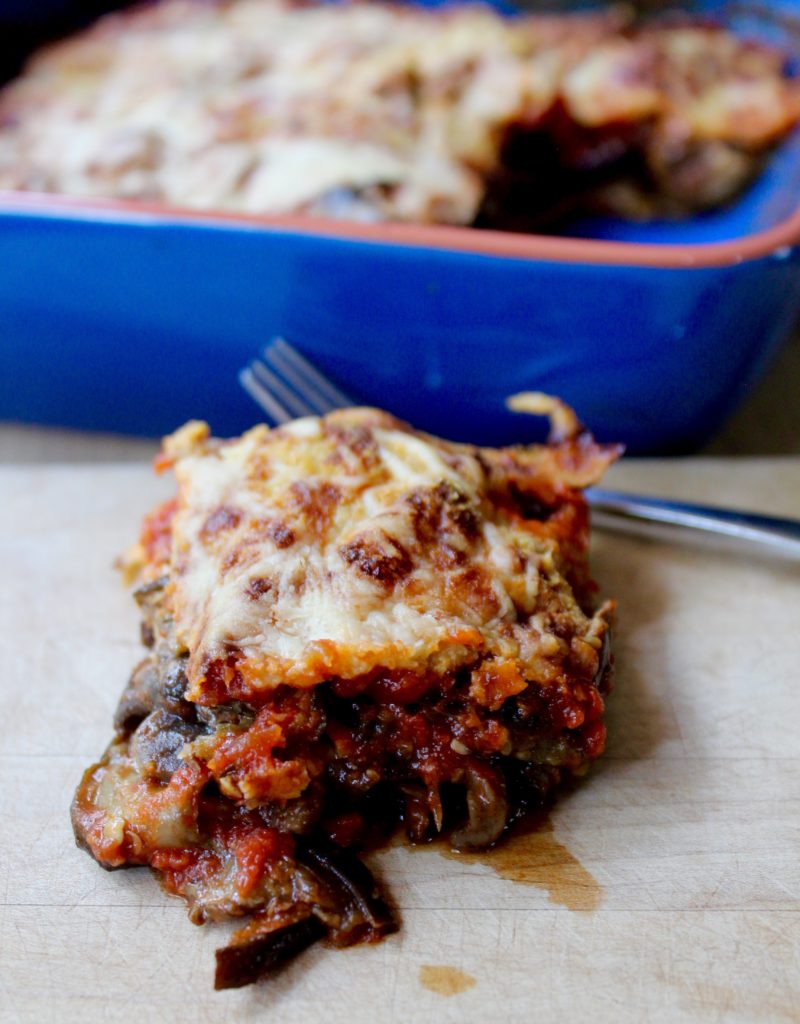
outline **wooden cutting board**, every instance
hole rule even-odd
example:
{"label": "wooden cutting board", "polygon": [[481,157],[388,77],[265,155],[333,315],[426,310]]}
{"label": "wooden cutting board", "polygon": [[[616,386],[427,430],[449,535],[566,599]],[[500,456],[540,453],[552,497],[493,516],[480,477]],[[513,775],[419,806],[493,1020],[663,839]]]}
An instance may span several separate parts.
{"label": "wooden cutting board", "polygon": [[[376,1024],[380,1022],[603,1021],[800,1021],[800,565],[769,563],[639,540],[598,536],[594,564],[604,592],[619,599],[618,683],[609,703],[610,744],[604,760],[563,798],[541,830],[478,860],[395,846],[375,859],[375,868],[400,909],[403,930],[380,945],[339,952],[312,948],[278,980],[240,991],[213,992],[213,952],[225,929],[191,926],[180,903],[164,896],[146,871],[106,873],[74,846],[67,814],[71,795],[83,768],[99,755],[110,735],[111,710],[139,652],[137,612],[112,570],[112,559],[134,538],[140,516],[170,486],[137,465],[109,467],[42,467],[0,469],[0,622],[2,654],[0,748],[0,1021],[177,1022],[265,1021]],[[615,469],[611,484],[800,515],[800,459],[634,463]]]}

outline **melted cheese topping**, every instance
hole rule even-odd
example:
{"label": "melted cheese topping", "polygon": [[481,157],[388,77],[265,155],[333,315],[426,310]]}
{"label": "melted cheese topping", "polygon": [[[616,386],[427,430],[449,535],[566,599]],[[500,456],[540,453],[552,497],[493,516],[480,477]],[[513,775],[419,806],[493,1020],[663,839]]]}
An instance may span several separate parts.
{"label": "melted cheese topping", "polygon": [[[305,687],[333,677],[349,678],[380,669],[443,673],[487,659],[512,663],[526,680],[552,681],[578,641],[597,649],[602,628],[581,610],[564,575],[564,558],[554,531],[524,519],[509,497],[509,480],[526,480],[543,494],[572,493],[554,472],[559,446],[495,451],[451,445],[417,433],[377,410],[346,410],[321,419],[307,418],[272,431],[260,425],[233,442],[212,441],[204,425],[192,424],[167,441],[165,452],[174,465],[179,488],[178,509],[173,522],[169,598],[179,644],[189,652],[190,699],[204,703],[241,697],[282,684]],[[573,450],[566,460],[574,472],[596,477],[616,453],[593,447],[583,471]],[[576,549],[585,541],[577,525],[569,538]]]}
{"label": "melted cheese topping", "polygon": [[[0,94],[0,187],[160,201],[179,206],[272,214],[302,212],[360,219],[471,223],[478,214],[491,177],[502,170],[504,140],[510,128],[550,130],[548,118],[566,118],[588,131],[638,124],[644,161],[662,167],[664,150],[678,159],[694,141],[724,142],[757,150],[779,138],[798,116],[798,88],[783,73],[777,53],[739,41],[726,31],[694,27],[631,28],[620,11],[578,15],[528,15],[510,20],[475,4],[435,11],[378,4],[298,6],[279,0],[229,0],[223,3],[167,0],[106,18],[84,34],[40,54],[21,78]],[[657,183],[668,193],[670,180],[662,174]]]}

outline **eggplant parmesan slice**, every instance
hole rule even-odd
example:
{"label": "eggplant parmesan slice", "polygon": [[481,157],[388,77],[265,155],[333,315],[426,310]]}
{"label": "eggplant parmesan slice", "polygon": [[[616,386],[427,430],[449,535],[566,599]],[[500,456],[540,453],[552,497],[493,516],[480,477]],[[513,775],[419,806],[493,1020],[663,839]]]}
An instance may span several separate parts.
{"label": "eggplant parmesan slice", "polygon": [[106,869],[148,864],[166,891],[184,899],[193,923],[243,918],[243,926],[217,957],[216,987],[237,987],[271,973],[320,937],[335,945],[378,941],[398,925],[358,852],[386,840],[401,823],[413,843],[441,834],[460,851],[491,847],[514,819],[541,804],[563,777],[581,773],[604,749],[603,707],[612,676],[608,634],[612,603],[597,604],[587,565],[588,515],[581,489],[598,479],[620,448],[596,444],[565,406],[543,396],[526,396],[515,407],[552,416],[550,444],[494,450],[446,442],[420,433],[378,409],[349,409],[271,429],[260,425],[234,441],[213,440],[206,424],[192,422],[166,440],[157,468],[174,470],[178,495],[149,515],[124,566],[143,616],[144,653],[119,701],[113,742],[79,784],[72,811],[76,838]]}
{"label": "eggplant parmesan slice", "polygon": [[531,13],[511,18],[470,2],[436,10],[390,3],[297,3],[292,0],[161,0],[101,19],[93,28],[36,54],[23,74],[0,93],[0,188],[157,202],[180,207],[264,214],[296,213],[354,220],[451,224],[513,230],[555,229],[571,214],[599,209],[634,218],[682,214],[723,204],[743,188],[800,116],[800,88],[779,48],[755,43],[707,20],[667,17],[638,20],[622,5],[587,13]]}

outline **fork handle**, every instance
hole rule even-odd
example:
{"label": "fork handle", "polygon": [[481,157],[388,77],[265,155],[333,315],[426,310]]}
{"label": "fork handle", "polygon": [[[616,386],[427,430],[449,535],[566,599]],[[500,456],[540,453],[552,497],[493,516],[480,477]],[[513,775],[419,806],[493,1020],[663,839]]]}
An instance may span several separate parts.
{"label": "fork handle", "polygon": [[593,522],[598,527],[625,533],[649,533],[666,531],[687,540],[693,535],[714,541],[725,540],[738,546],[751,546],[785,557],[800,559],[800,520],[780,518],[743,511],[692,504],[606,490],[591,488],[585,492],[592,510]]}

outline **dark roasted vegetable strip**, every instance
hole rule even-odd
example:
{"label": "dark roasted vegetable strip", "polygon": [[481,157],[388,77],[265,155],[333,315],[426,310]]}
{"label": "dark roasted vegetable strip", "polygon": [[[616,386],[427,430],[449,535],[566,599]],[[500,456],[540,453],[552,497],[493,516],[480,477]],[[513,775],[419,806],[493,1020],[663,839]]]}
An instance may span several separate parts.
{"label": "dark roasted vegetable strip", "polygon": [[451,845],[458,850],[471,850],[484,849],[494,844],[501,836],[508,820],[509,810],[505,782],[501,771],[491,765],[474,762],[464,770],[468,816],[468,821],[463,827],[451,834]]}
{"label": "dark roasted vegetable strip", "polygon": [[[326,928],[314,915],[276,930],[237,942],[216,951],[215,990],[243,987],[277,970],[324,936]],[[250,929],[245,928],[241,932],[248,933]]]}
{"label": "dark roasted vegetable strip", "polygon": [[296,857],[316,874],[332,894],[339,897],[342,922],[331,934],[331,939],[339,945],[348,945],[364,941],[375,941],[397,930],[399,926],[390,909],[383,899],[372,874],[361,860],[349,852],[318,842],[311,843],[304,839],[297,839],[295,851]]}

